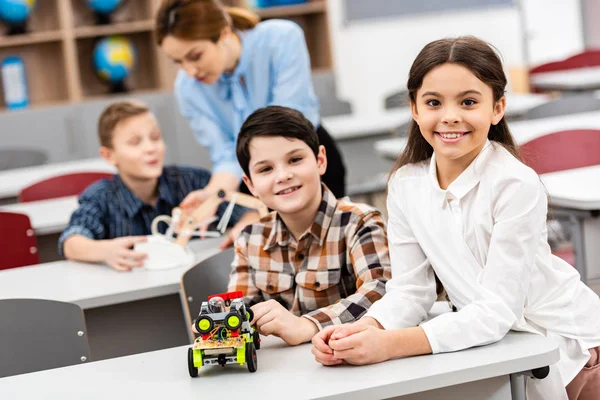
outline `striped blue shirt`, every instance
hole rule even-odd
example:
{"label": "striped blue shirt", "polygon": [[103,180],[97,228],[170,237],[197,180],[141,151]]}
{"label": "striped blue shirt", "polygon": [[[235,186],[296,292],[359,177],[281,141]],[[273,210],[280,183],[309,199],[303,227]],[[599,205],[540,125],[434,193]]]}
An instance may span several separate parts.
{"label": "striped blue shirt", "polygon": [[[59,253],[63,256],[63,243],[69,237],[76,234],[82,235],[94,240],[109,239],[126,236],[151,235],[151,222],[157,215],[171,215],[172,209],[180,204],[187,194],[195,190],[204,188],[209,182],[211,175],[209,171],[197,168],[166,166],[158,182],[158,198],[156,206],[148,205],[135,196],[118,175],[114,175],[113,179],[104,179],[93,184],[84,191],[79,198],[80,207],[71,215],[69,224],[59,238]],[[230,221],[230,225],[235,224],[248,209],[236,205],[233,211]],[[220,218],[228,204],[222,203],[217,211]],[[165,224],[159,224],[159,230],[164,233],[166,229]]]}
{"label": "striped blue shirt", "polygon": [[283,20],[269,20],[258,24],[255,28],[239,32],[243,50],[233,73],[224,73],[214,84],[206,85],[189,76],[182,70],[178,72],[174,90],[179,106],[181,114],[187,118],[198,142],[209,149],[214,172],[229,172],[240,177],[242,172],[236,157],[236,140],[242,124],[250,114],[260,108],[270,105],[281,105],[301,111],[317,128],[320,122],[319,103],[313,89],[309,54],[302,29],[294,22]]}

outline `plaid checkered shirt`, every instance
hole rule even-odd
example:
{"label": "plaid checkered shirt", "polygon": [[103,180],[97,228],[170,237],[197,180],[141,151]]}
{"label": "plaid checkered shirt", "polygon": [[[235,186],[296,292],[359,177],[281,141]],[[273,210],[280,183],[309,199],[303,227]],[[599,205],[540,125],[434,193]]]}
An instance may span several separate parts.
{"label": "plaid checkered shirt", "polygon": [[391,272],[385,224],[379,211],[369,206],[338,200],[323,184],[322,199],[317,214],[310,228],[297,241],[274,211],[258,223],[246,227],[236,242],[234,259],[228,287],[229,291],[243,291],[247,304],[252,305],[265,300],[274,299],[296,315],[308,318],[321,329],[325,326],[355,321],[365,314],[369,307],[384,295],[386,282],[391,276]]}

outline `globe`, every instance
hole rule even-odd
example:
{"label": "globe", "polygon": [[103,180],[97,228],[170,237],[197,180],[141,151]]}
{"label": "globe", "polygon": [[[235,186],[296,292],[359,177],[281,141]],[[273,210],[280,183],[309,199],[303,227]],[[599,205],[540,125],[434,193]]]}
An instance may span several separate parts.
{"label": "globe", "polygon": [[10,24],[20,24],[25,22],[30,15],[32,11],[36,4],[36,0],[0,0],[0,19],[1,19]]}
{"label": "globe", "polygon": [[102,39],[97,43],[93,51],[93,62],[96,73],[103,80],[112,85],[114,91],[124,91],[123,87],[124,81],[131,72],[135,66],[137,57],[135,48],[132,42],[128,39],[122,36],[111,36]]}
{"label": "globe", "polygon": [[102,14],[109,14],[113,12],[122,2],[122,0],[87,0],[88,5],[94,12]]}

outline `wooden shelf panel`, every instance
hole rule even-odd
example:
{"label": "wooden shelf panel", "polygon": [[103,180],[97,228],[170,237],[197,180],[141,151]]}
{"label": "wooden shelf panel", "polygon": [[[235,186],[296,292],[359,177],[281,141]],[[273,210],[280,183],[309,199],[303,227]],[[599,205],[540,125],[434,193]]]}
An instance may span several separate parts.
{"label": "wooden shelf panel", "polygon": [[92,26],[79,27],[75,28],[75,38],[84,38],[120,34],[124,34],[153,31],[154,25],[154,20],[145,20],[143,21],[138,21],[112,24],[108,25]]}
{"label": "wooden shelf panel", "polygon": [[[62,54],[62,43],[58,42],[47,42],[43,43],[39,43],[34,46],[28,46],[4,48],[0,49],[0,60],[11,55],[17,55],[23,60],[25,67],[29,98],[29,102],[31,106],[35,106],[43,104],[54,104],[68,100],[68,95],[64,80],[59,77],[64,77],[64,66]],[[2,84],[0,80],[0,107],[5,107]]]}
{"label": "wooden shelf panel", "polygon": [[18,35],[2,36],[0,38],[0,47],[10,47],[28,45],[36,44],[40,43],[53,42],[62,40],[63,36],[62,31],[48,31],[44,32],[35,32]]}
{"label": "wooden shelf panel", "polygon": [[[34,10],[27,22],[27,31],[33,33],[47,31],[55,31],[61,28],[60,26],[57,9],[57,0],[45,0],[41,1],[38,1]],[[8,25],[0,20],[0,32],[4,32],[8,30]]]}
{"label": "wooden shelf panel", "polygon": [[324,1],[313,1],[305,3],[294,5],[271,7],[253,10],[263,19],[276,18],[283,18],[306,15],[307,14],[311,14],[324,13],[326,9],[326,5]]}
{"label": "wooden shelf panel", "polygon": [[[126,35],[133,43],[136,49],[137,57],[137,62],[131,76],[127,78],[126,82],[127,88],[133,91],[158,89],[158,81],[156,69],[156,53],[155,46],[151,32],[139,32]],[[94,98],[98,96],[109,95],[110,93],[108,85],[101,80],[96,74],[93,67],[93,50],[96,42],[96,38],[89,37],[77,39],[77,50],[82,94],[84,98]]]}
{"label": "wooden shelf panel", "polygon": [[[152,2],[147,0],[127,0],[122,3],[111,16],[111,20],[115,24],[139,21],[144,21],[151,20],[154,16],[154,11]],[[73,11],[73,22],[76,27],[89,27],[102,28],[104,25],[96,25],[96,18],[91,8],[87,6],[83,0],[71,0],[71,7]]]}

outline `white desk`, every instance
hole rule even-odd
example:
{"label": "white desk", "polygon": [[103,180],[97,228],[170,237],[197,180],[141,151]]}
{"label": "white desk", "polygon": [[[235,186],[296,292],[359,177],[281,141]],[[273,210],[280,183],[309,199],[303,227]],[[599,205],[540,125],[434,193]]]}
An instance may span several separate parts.
{"label": "white desk", "polygon": [[516,117],[524,115],[530,110],[540,105],[547,103],[553,99],[549,96],[544,94],[526,93],[506,93],[507,106],[504,114],[508,117]]}
{"label": "white desk", "polygon": [[591,90],[600,88],[600,66],[595,67],[590,67],[558,71],[538,73],[532,74],[530,78],[531,84],[536,87],[545,90]]}
{"label": "white desk", "polygon": [[411,113],[409,107],[386,110],[383,114],[374,116],[368,115],[364,116],[352,115],[342,115],[322,118],[322,122],[324,127],[334,139],[341,140],[375,135],[385,133],[390,133],[395,129],[408,122],[412,119]]}
{"label": "white desk", "polygon": [[0,271],[0,299],[15,298],[35,298],[75,303],[83,309],[93,308],[179,293],[181,277],[186,270],[197,263],[218,253],[222,237],[190,241],[188,246],[197,255],[194,264],[171,269],[154,271],[141,268],[128,272],[117,272],[103,264],[91,264],[68,261],[60,261]]}
{"label": "white desk", "polygon": [[[402,108],[390,109],[379,115],[368,115],[364,116],[352,115],[342,115],[322,118],[323,126],[327,129],[331,136],[337,140],[341,140],[374,135],[391,132],[400,126],[409,122],[412,118],[409,106]],[[507,105],[506,116],[519,116],[524,114],[529,110],[537,106],[545,103],[551,100],[549,96],[541,94],[528,94],[506,93]]]}
{"label": "white desk", "polygon": [[115,173],[116,169],[100,158],[92,158],[67,162],[47,164],[31,167],[8,170],[0,172],[0,198],[8,198],[17,197],[20,191],[24,188],[38,181],[55,176],[65,174],[79,172],[104,172]]}
{"label": "white desk", "polygon": [[554,206],[589,211],[600,210],[600,165],[551,173],[541,175],[541,178],[550,196],[550,200]]}
{"label": "white desk", "polygon": [[127,398],[164,399],[220,398],[231,392],[245,399],[377,399],[401,396],[405,400],[448,399],[498,400],[511,398],[509,374],[533,369],[553,364],[559,360],[558,347],[551,341],[541,336],[511,332],[501,341],[494,344],[458,352],[401,359],[363,367],[347,366],[325,367],[315,362],[310,350],[310,343],[290,348],[278,339],[271,337],[263,338],[262,346],[258,353],[258,371],[250,374],[245,366],[202,367],[198,378],[190,378],[187,369],[187,346],[10,377],[0,379],[0,393],[13,400],[38,398],[41,392],[47,400]]}
{"label": "white desk", "polygon": [[78,207],[78,200],[77,196],[70,196],[61,198],[38,201],[0,206],[0,211],[19,213],[25,214],[29,217],[32,227],[37,235],[44,235],[58,233],[62,232],[68,224],[71,215]]}
{"label": "white desk", "polygon": [[187,324],[188,317],[183,314],[180,292],[180,281],[184,272],[196,263],[218,253],[218,246],[223,238],[190,241],[189,247],[197,255],[194,264],[157,272],[138,268],[131,272],[117,272],[107,266],[64,261],[42,264],[0,271],[0,299],[15,298],[37,298],[75,303],[84,309],[92,358],[96,360],[177,346],[189,343]]}
{"label": "white desk", "polygon": [[600,279],[600,220],[599,216],[600,210],[600,165],[540,175],[542,180],[548,192],[550,204],[559,209],[555,212],[565,212],[578,221],[579,227],[575,229],[573,240],[575,247],[576,263],[584,281]]}

